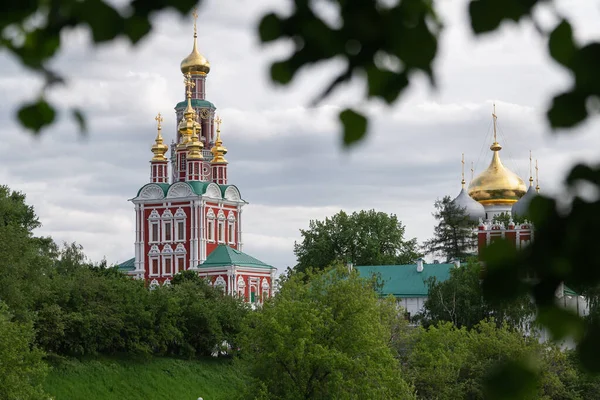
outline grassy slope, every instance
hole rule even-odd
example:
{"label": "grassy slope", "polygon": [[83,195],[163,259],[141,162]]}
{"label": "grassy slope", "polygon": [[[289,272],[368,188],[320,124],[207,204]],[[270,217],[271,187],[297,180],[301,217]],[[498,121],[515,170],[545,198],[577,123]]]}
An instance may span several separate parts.
{"label": "grassy slope", "polygon": [[87,400],[121,399],[134,400],[156,400],[160,399],[195,400],[201,396],[204,400],[221,399],[229,399],[239,393],[244,384],[244,376],[231,362],[211,359],[190,361],[167,358],[154,358],[148,361],[136,361],[120,359],[101,358],[83,361],[71,360],[54,367],[47,378],[44,387],[53,399],[60,400],[82,399]]}

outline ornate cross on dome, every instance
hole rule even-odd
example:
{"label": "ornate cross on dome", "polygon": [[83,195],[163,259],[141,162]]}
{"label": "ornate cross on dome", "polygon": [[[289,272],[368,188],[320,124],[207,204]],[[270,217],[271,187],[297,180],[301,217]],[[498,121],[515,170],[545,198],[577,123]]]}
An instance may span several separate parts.
{"label": "ornate cross on dome", "polygon": [[464,153],[462,153],[462,161],[461,159],[462,166],[462,170],[461,175],[462,177],[461,184],[464,189],[465,182],[464,175],[464,167],[465,163],[464,158]]}
{"label": "ornate cross on dome", "polygon": [[497,116],[495,112],[496,111],[495,104],[494,102],[493,107],[493,111],[492,115],[493,119],[494,137],[494,143],[497,143],[496,124]]}
{"label": "ornate cross on dome", "polygon": [[184,84],[186,87],[186,93],[188,98],[191,98],[192,93],[192,89],[195,87],[195,83],[191,78],[191,73],[188,72],[185,76],[184,80]]}
{"label": "ornate cross on dome", "polygon": [[194,19],[194,36],[196,39],[197,35],[197,23],[196,23],[198,16],[197,9],[195,6],[192,12],[192,15]]}
{"label": "ornate cross on dome", "polygon": [[471,170],[470,168],[471,174],[471,181],[473,180],[474,176],[474,164],[472,160],[471,165]]}
{"label": "ornate cross on dome", "polygon": [[[530,149],[529,154],[530,152],[529,158],[530,176],[529,178],[530,186],[533,186],[533,182],[532,165],[532,153]],[[536,169],[537,171],[537,166]]]}
{"label": "ornate cross on dome", "polygon": [[538,164],[538,160],[536,159],[535,167],[536,173],[536,192],[539,192],[540,187],[539,186]]}
{"label": "ornate cross on dome", "polygon": [[161,130],[161,124],[163,121],[164,120],[160,112],[159,112],[155,118],[155,119],[157,122],[157,129],[160,130]]}
{"label": "ornate cross on dome", "polygon": [[217,131],[218,132],[220,132],[221,122],[222,124],[222,118],[221,120],[220,116],[216,116],[215,120]]}

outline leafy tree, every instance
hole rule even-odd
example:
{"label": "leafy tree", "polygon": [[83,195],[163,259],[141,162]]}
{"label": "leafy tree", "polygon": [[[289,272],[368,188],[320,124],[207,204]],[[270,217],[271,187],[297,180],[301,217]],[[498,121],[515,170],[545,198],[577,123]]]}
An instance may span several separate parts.
{"label": "leafy tree", "polygon": [[526,218],[518,215],[512,215],[509,213],[504,212],[494,216],[491,221],[495,223],[500,223],[504,225],[506,227],[508,227],[509,223],[511,220],[517,225],[525,222]]}
{"label": "leafy tree", "polygon": [[448,321],[459,327],[472,328],[481,321],[493,317],[498,325],[506,324],[510,327],[528,329],[536,309],[528,296],[523,296],[513,301],[500,304],[490,304],[484,301],[481,282],[482,273],[481,264],[472,258],[467,264],[451,270],[449,279],[441,282],[431,277],[428,282],[428,298],[425,303],[423,313],[420,317],[425,326],[436,324],[441,321]]}
{"label": "leafy tree", "polygon": [[429,254],[440,254],[446,258],[446,262],[450,262],[455,259],[464,261],[476,251],[477,247],[477,235],[475,231],[476,224],[470,218],[464,209],[454,203],[448,195],[440,199],[436,200],[434,204],[436,211],[432,214],[438,222],[434,230],[434,237],[424,242],[422,247],[425,252]]}
{"label": "leafy tree", "polygon": [[399,366],[389,345],[392,339],[392,327],[397,321],[398,314],[393,301],[381,301],[366,280],[360,278],[356,272],[349,273],[342,265],[313,276],[306,283],[301,273],[291,276],[283,285],[277,295],[265,302],[262,309],[249,315],[247,325],[243,331],[240,357],[257,383],[250,388],[247,398],[255,398],[260,395],[266,399],[336,398],[354,399],[373,398],[394,398],[413,399],[412,390],[401,377]]}
{"label": "leafy tree", "polygon": [[35,333],[31,323],[25,323],[14,321],[5,303],[0,301],[0,398],[8,400],[36,400],[46,397],[41,386],[47,372],[47,367],[42,359],[44,353],[33,345]]}
{"label": "leafy tree", "polygon": [[[528,337],[502,323],[499,327],[495,321],[482,321],[469,331],[465,327],[459,328],[446,321],[427,329],[419,328],[414,334],[414,343],[403,364],[403,368],[409,379],[415,386],[420,399],[452,400],[457,399],[482,399],[499,398],[511,384],[509,380],[488,383],[496,392],[490,393],[485,385],[490,380],[489,371],[515,360],[529,360],[535,367],[532,374],[528,375],[529,383],[513,398],[526,399],[583,399],[579,395],[577,370],[556,346],[540,344],[536,337]],[[517,374],[525,371],[515,370]]]}
{"label": "leafy tree", "polygon": [[302,243],[295,243],[294,251],[299,263],[295,266],[295,271],[303,272],[310,268],[321,270],[335,262],[351,262],[357,265],[381,265],[406,264],[414,262],[419,256],[416,239],[404,240],[405,228],[395,215],[391,215],[373,210],[363,211],[350,214],[341,211],[330,218],[328,217],[323,221],[314,220],[310,221],[308,230],[301,230]]}

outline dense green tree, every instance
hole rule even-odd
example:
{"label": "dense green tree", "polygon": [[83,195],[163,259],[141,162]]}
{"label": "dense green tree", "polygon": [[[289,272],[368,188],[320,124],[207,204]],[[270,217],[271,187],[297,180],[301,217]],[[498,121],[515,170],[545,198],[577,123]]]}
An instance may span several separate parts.
{"label": "dense green tree", "polygon": [[[411,350],[404,359],[403,369],[410,381],[414,383],[419,398],[425,400],[483,399],[498,398],[502,388],[498,388],[496,393],[488,393],[485,384],[489,377],[489,371],[513,360],[527,360],[535,366],[530,382],[515,398],[524,399],[561,399],[582,400],[578,386],[578,373],[573,364],[569,362],[564,353],[554,346],[540,344],[536,337],[527,337],[505,325],[498,326],[494,321],[482,321],[472,329],[458,328],[450,323],[444,322],[426,329],[420,328],[414,332]],[[510,385],[510,381],[498,382],[505,386]]]}
{"label": "dense green tree", "polygon": [[42,359],[44,353],[33,345],[35,333],[30,322],[23,323],[14,320],[6,304],[0,301],[0,399],[7,400],[37,400],[45,397],[41,384],[47,372],[47,367]]}
{"label": "dense green tree", "polygon": [[412,390],[402,378],[399,366],[390,347],[394,331],[392,327],[398,323],[398,313],[393,300],[387,301],[380,300],[369,282],[360,278],[356,272],[349,273],[342,265],[304,280],[301,273],[291,276],[272,299],[267,300],[262,309],[250,314],[242,336],[241,358],[256,381],[246,398],[254,398],[261,395],[266,399],[342,398],[347,399],[386,398],[413,399]]}
{"label": "dense green tree", "polygon": [[302,242],[294,244],[294,252],[299,262],[294,269],[300,273],[310,268],[321,270],[335,262],[351,262],[356,265],[381,265],[404,264],[412,263],[420,256],[415,238],[408,240],[404,239],[405,227],[395,216],[373,210],[363,211],[350,214],[341,211],[333,216],[327,218],[323,221],[311,220],[307,230],[301,230]]}
{"label": "dense green tree", "polygon": [[516,224],[520,224],[525,222],[526,218],[517,215],[513,215],[509,213],[504,212],[493,216],[495,217],[492,218],[492,222],[496,223],[500,223],[504,225],[506,227],[508,227],[509,223],[511,220]]}
{"label": "dense green tree", "polygon": [[436,210],[433,215],[438,222],[434,229],[434,236],[430,239],[424,242],[422,247],[425,252],[429,254],[438,254],[444,257],[448,263],[454,260],[459,260],[464,261],[476,251],[477,247],[477,236],[475,231],[476,223],[472,221],[464,209],[454,203],[449,196],[446,196],[435,201],[434,206]]}
{"label": "dense green tree", "polygon": [[458,268],[453,268],[450,272],[450,278],[444,281],[438,281],[431,277],[427,283],[429,290],[423,313],[416,317],[421,319],[425,326],[436,324],[441,321],[448,321],[458,327],[472,328],[482,320],[493,317],[499,325],[506,324],[512,327],[528,328],[533,319],[535,308],[533,303],[527,295],[512,301],[499,304],[490,304],[484,300],[481,283],[482,271],[480,263],[471,258],[468,263],[463,264]]}

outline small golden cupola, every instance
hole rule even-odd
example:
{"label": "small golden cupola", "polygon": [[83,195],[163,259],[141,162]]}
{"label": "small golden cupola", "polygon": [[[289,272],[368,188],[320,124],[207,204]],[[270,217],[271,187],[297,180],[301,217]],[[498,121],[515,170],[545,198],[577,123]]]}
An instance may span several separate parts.
{"label": "small golden cupola", "polygon": [[201,54],[199,52],[197,46],[197,23],[196,23],[198,15],[196,10],[194,9],[193,13],[194,21],[194,39],[192,52],[185,58],[181,61],[180,67],[183,74],[191,73],[192,74],[199,74],[206,75],[210,70],[210,64],[206,58]]}
{"label": "small golden cupola", "polygon": [[203,143],[199,139],[198,130],[202,128],[198,125],[193,127],[193,132],[189,142],[188,142],[186,147],[188,152],[187,155],[187,160],[199,160],[203,159],[202,152],[203,147]]}
{"label": "small golden cupola", "polygon": [[496,123],[495,104],[494,106],[493,118],[494,136],[494,141],[490,148],[493,152],[492,160],[489,166],[470,183],[468,190],[468,195],[483,205],[511,205],[519,200],[525,193],[527,189],[523,180],[517,175],[508,169],[502,164],[499,153],[502,148],[497,140],[496,131]]}
{"label": "small golden cupola", "polygon": [[181,138],[179,145],[181,147],[186,146],[191,139],[195,128],[197,130],[201,129],[200,124],[197,122],[196,113],[191,104],[191,95],[192,89],[195,84],[191,78],[191,74],[187,73],[184,80],[184,83],[186,87],[187,101],[187,106],[183,113],[183,117],[179,123],[178,128]]}
{"label": "small golden cupola", "polygon": [[155,119],[157,122],[157,135],[154,143],[151,148],[151,150],[154,155],[151,161],[158,162],[166,162],[167,160],[165,154],[168,150],[168,145],[164,144],[162,135],[161,134],[163,118],[159,112]]}
{"label": "small golden cupola", "polygon": [[216,138],[214,145],[211,150],[213,157],[211,163],[216,164],[224,164],[228,162],[224,157],[225,154],[227,154],[227,149],[223,146],[223,142],[220,136],[220,129],[222,120],[218,115],[215,119],[217,133]]}

